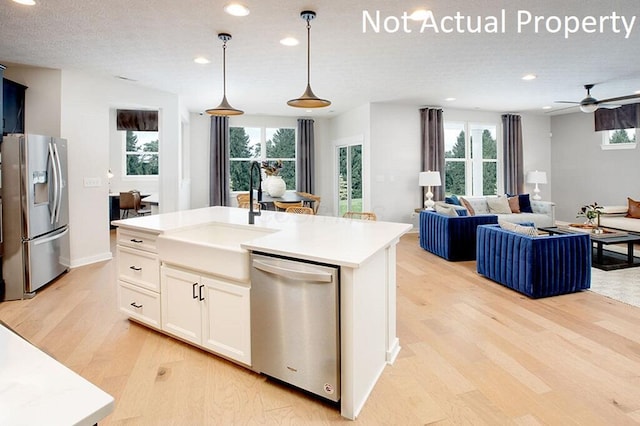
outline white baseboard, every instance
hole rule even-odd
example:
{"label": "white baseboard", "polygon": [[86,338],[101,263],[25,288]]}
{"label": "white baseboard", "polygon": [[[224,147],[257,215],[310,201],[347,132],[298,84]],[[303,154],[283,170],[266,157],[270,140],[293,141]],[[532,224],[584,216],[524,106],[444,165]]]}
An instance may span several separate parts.
{"label": "white baseboard", "polygon": [[112,260],[113,256],[111,252],[107,252],[102,254],[86,257],[84,258],[74,259],[71,261],[69,266],[72,268],[83,266],[108,260]]}

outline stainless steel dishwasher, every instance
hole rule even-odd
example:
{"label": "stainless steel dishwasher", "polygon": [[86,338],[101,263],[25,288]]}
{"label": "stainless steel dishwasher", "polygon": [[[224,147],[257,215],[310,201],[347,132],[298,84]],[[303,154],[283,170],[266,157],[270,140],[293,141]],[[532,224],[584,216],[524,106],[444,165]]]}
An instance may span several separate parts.
{"label": "stainless steel dishwasher", "polygon": [[337,402],[340,398],[339,271],[338,267],[304,262],[259,254],[251,254],[251,325],[252,369],[333,401]]}

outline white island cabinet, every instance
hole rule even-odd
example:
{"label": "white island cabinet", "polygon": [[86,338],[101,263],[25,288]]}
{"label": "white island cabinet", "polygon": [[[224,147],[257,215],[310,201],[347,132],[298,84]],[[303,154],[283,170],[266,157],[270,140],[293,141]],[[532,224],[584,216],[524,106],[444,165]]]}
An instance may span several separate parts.
{"label": "white island cabinet", "polygon": [[[342,416],[355,420],[387,364],[393,364],[400,348],[396,332],[396,245],[400,236],[412,229],[410,224],[390,223],[265,211],[255,219],[255,225],[248,225],[248,210],[228,207],[210,207],[200,209],[140,217],[112,222],[118,229],[119,294],[121,310],[135,320],[251,368],[250,292],[248,252],[258,252],[338,266],[340,270],[340,378],[341,393],[340,408]],[[177,256],[172,241],[178,241],[181,252],[193,247],[194,263],[190,265],[190,256]],[[208,227],[191,246],[185,243],[185,235],[198,235],[198,227]],[[215,228],[230,226],[220,235],[220,241],[203,242],[203,236],[217,240]],[[155,268],[160,283],[146,277],[148,270]],[[147,237],[143,242],[131,242],[130,234]],[[129,265],[133,259],[139,261],[143,272],[136,270],[140,265]],[[207,257],[202,255],[205,251],[222,255]],[[215,262],[215,258],[225,259],[225,263]]]}

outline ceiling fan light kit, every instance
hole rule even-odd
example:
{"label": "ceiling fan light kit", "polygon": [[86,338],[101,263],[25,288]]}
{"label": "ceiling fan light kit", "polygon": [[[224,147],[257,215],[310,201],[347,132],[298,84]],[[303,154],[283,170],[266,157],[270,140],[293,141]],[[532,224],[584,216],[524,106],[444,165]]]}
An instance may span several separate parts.
{"label": "ceiling fan light kit", "polygon": [[307,10],[301,12],[300,16],[307,22],[307,85],[303,94],[298,98],[290,100],[286,103],[290,106],[300,108],[322,108],[331,105],[330,101],[323,99],[317,97],[313,92],[310,85],[310,21],[316,17],[316,12]]}
{"label": "ceiling fan light kit", "polygon": [[218,37],[223,43],[223,97],[221,102],[219,106],[206,110],[207,114],[215,116],[227,116],[242,115],[244,112],[240,110],[236,109],[231,106],[227,100],[226,95],[226,45],[229,40],[233,37],[227,33],[219,33]]}

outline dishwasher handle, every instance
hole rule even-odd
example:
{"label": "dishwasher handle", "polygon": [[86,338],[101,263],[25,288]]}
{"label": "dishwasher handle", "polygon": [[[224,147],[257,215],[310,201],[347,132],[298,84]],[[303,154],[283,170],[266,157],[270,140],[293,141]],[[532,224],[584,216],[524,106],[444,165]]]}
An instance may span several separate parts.
{"label": "dishwasher handle", "polygon": [[255,259],[253,259],[253,267],[259,270],[276,275],[285,277],[289,279],[310,282],[319,282],[330,283],[333,279],[333,274],[326,272],[308,272],[295,270],[275,265]]}

